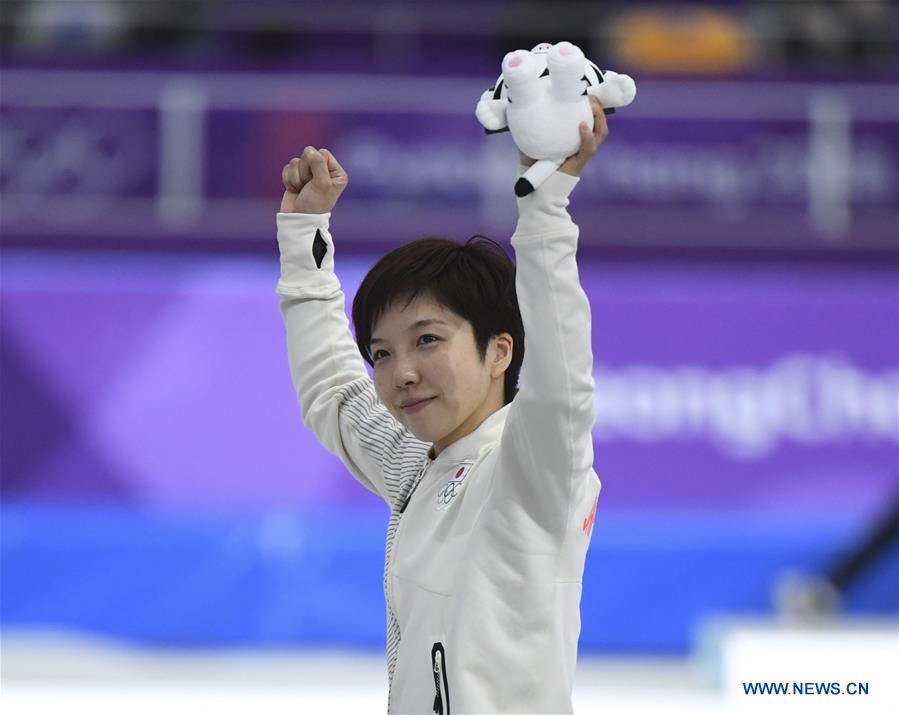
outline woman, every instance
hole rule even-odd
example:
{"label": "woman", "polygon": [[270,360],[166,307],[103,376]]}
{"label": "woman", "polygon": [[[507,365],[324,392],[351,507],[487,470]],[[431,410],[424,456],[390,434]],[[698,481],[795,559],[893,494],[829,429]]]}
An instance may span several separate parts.
{"label": "woman", "polygon": [[[330,213],[347,184],[347,175],[330,151],[308,148],[283,169],[285,191],[277,221],[282,273],[278,284],[292,374],[305,423],[363,485],[382,496],[390,508],[385,567],[389,696],[389,713],[570,712],[577,646],[581,581],[600,485],[592,466],[593,382],[589,304],[579,282],[575,256],[579,229],[567,214],[568,195],[608,132],[603,110],[591,96],[595,128],[581,124],[581,147],[536,192],[518,200],[519,220],[512,239],[518,270],[496,244],[474,239],[463,245],[437,239],[417,240],[385,255],[364,279],[354,303],[355,343],[344,314],[344,297],[334,270],[334,245],[328,230]],[[532,160],[523,156],[519,176]],[[374,366],[371,379],[362,358]]]}

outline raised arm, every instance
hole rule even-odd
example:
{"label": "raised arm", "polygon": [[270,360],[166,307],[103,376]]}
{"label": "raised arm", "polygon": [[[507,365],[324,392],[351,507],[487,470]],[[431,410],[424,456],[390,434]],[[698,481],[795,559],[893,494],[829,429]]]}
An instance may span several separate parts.
{"label": "raised arm", "polygon": [[379,400],[351,334],[345,311],[345,298],[334,270],[334,245],[329,230],[330,213],[347,183],[347,174],[330,152],[307,147],[302,158],[294,158],[284,169],[282,175],[285,191],[277,220],[281,273],[277,286],[282,314],[285,323],[290,370],[305,425],[314,432],[322,445],[340,459],[358,481],[393,505],[398,487],[395,480],[385,478],[386,462],[402,452],[401,446],[417,440],[393,418]]}
{"label": "raised arm", "polygon": [[[519,219],[512,241],[516,256],[516,289],[525,332],[525,355],[520,376],[520,387],[507,416],[499,457],[501,468],[494,495],[506,511],[507,525],[513,533],[519,528],[544,535],[546,550],[552,550],[564,536],[571,510],[580,502],[583,490],[597,489],[591,478],[593,459],[594,388],[590,306],[580,283],[576,257],[578,229],[567,212],[568,198],[581,172],[608,132],[601,106],[593,100],[596,125],[593,132],[582,125],[582,150],[567,160],[538,190],[518,200]],[[522,172],[528,159],[523,157]]]}

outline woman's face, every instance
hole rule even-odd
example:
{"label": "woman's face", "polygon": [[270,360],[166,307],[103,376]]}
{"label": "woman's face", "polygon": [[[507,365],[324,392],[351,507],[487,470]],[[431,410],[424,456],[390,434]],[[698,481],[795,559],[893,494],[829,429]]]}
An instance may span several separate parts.
{"label": "woman's face", "polygon": [[404,308],[405,300],[398,300],[389,306],[374,325],[370,347],[374,363],[374,380],[377,394],[388,410],[420,440],[433,443],[437,453],[475,429],[488,416],[503,406],[503,377],[512,355],[512,338],[506,334],[490,338],[484,362],[480,360],[471,324],[427,295],[421,295]]}

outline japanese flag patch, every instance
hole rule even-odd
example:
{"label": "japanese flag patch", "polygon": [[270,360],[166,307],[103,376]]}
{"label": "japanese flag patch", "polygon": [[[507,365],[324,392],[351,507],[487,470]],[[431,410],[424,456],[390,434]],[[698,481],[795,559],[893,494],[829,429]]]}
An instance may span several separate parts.
{"label": "japanese flag patch", "polygon": [[455,464],[448,468],[444,484],[437,490],[435,508],[439,511],[447,510],[461,491],[467,476],[474,462],[472,461],[463,462]]}

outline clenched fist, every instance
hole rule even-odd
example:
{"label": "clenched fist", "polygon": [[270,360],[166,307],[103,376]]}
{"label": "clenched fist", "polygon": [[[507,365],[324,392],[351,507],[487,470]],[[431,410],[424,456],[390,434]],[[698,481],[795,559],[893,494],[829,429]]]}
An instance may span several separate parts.
{"label": "clenched fist", "polygon": [[317,150],[312,147],[306,147],[301,157],[294,157],[282,170],[282,179],[285,189],[280,209],[281,213],[303,213],[316,214],[327,213],[331,211],[348,183],[347,174],[328,149]]}

